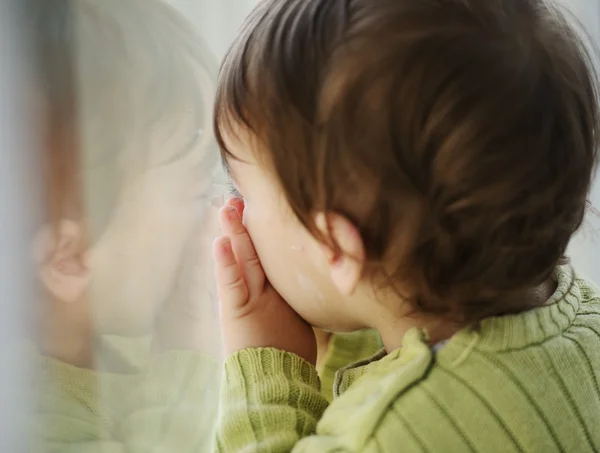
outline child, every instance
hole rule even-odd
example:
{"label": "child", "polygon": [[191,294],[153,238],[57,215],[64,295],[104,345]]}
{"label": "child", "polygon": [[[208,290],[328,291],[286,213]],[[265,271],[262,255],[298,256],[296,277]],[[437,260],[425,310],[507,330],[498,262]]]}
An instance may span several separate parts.
{"label": "child", "polygon": [[[21,6],[37,62],[31,99],[32,113],[40,119],[47,183],[48,220],[35,237],[34,252],[43,294],[35,345],[39,368],[38,399],[33,428],[33,451],[207,451],[210,447],[219,379],[219,364],[208,356],[218,357],[219,347],[209,301],[209,267],[192,267],[206,249],[197,239],[207,235],[212,170],[219,164],[209,127],[212,120],[213,60],[186,21],[159,0],[26,0]],[[196,283],[200,293],[189,295]],[[149,337],[155,352],[151,355]]]}
{"label": "child", "polygon": [[[224,61],[217,97],[215,122],[226,165],[239,195],[221,211],[223,235],[214,245],[222,325],[227,358],[218,440],[220,452],[600,452],[600,362],[600,293],[562,260],[568,242],[581,223],[596,158],[598,130],[597,81],[584,45],[559,8],[540,0],[264,0],[250,16]],[[330,406],[319,392],[313,327],[341,333],[372,327],[380,333],[385,348],[371,358],[346,367],[337,373]]]}

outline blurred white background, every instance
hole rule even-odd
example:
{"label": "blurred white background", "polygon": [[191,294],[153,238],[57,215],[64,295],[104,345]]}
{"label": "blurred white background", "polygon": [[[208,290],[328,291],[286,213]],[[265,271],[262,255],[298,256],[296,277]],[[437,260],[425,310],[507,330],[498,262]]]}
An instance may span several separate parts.
{"label": "blurred white background", "polygon": [[246,16],[257,2],[257,0],[169,0],[169,2],[182,11],[197,27],[200,33],[207,43],[217,58],[222,58],[241,23]]}
{"label": "blurred white background", "polygon": [[[571,244],[569,254],[578,270],[597,284],[600,284],[600,175],[597,175],[596,180],[589,198],[591,205],[583,226]],[[600,70],[600,29],[600,0],[561,0],[566,6],[570,7],[575,14],[586,28],[595,48],[597,66]]]}

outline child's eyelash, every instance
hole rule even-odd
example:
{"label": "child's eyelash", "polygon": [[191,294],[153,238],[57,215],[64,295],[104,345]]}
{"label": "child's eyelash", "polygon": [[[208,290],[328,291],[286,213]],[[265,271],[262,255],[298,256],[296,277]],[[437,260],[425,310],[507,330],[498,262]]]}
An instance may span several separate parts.
{"label": "child's eyelash", "polygon": [[213,183],[208,190],[203,191],[202,193],[198,194],[197,198],[203,200],[209,200],[226,197],[227,198],[233,197],[238,198],[244,198],[235,187],[235,186],[231,180],[227,180]]}
{"label": "child's eyelash", "polygon": [[234,197],[237,198],[242,198],[242,196],[236,188],[233,182],[229,181],[228,185],[229,191],[229,195]]}

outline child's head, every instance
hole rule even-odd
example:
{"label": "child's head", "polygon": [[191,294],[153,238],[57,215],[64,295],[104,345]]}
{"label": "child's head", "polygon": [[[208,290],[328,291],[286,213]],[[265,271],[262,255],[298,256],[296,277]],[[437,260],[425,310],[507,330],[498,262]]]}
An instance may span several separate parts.
{"label": "child's head", "polygon": [[24,11],[30,20],[29,32],[38,63],[32,93],[36,111],[41,120],[47,181],[48,226],[40,232],[36,246],[42,280],[55,301],[79,303],[82,299],[93,298],[94,318],[103,332],[145,332],[152,322],[157,309],[173,290],[184,254],[202,217],[205,198],[210,187],[211,171],[217,163],[216,150],[210,149],[214,66],[212,57],[203,47],[190,25],[170,7],[157,0],[31,0]]}
{"label": "child's head", "polygon": [[359,293],[364,296],[375,286],[384,294],[396,294],[410,308],[463,323],[529,308],[522,296],[548,279],[564,254],[570,238],[581,223],[596,157],[598,117],[596,82],[589,57],[581,41],[559,11],[540,0],[264,0],[249,18],[224,63],[217,95],[215,123],[227,166],[246,204],[245,221],[270,282],[303,317],[320,327],[343,330],[369,326],[369,316],[379,310],[374,304],[363,307],[347,302]]}

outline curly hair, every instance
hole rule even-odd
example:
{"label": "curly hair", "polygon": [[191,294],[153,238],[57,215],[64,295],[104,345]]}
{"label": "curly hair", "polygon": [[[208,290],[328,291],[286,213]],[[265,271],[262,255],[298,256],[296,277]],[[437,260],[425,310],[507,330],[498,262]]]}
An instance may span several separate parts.
{"label": "curly hair", "polygon": [[[367,273],[392,286],[418,310],[468,323],[490,316],[527,309],[523,293],[548,279],[562,258],[572,235],[580,226],[595,165],[598,134],[598,95],[591,51],[567,14],[543,0],[265,0],[258,5],[230,50],[222,66],[214,115],[217,137],[240,127],[251,132],[262,144],[255,151],[276,177],[298,219],[321,241],[331,241],[314,226],[314,213],[331,211],[343,214],[358,228],[364,242],[368,260]],[[224,159],[233,158],[219,138]]]}

